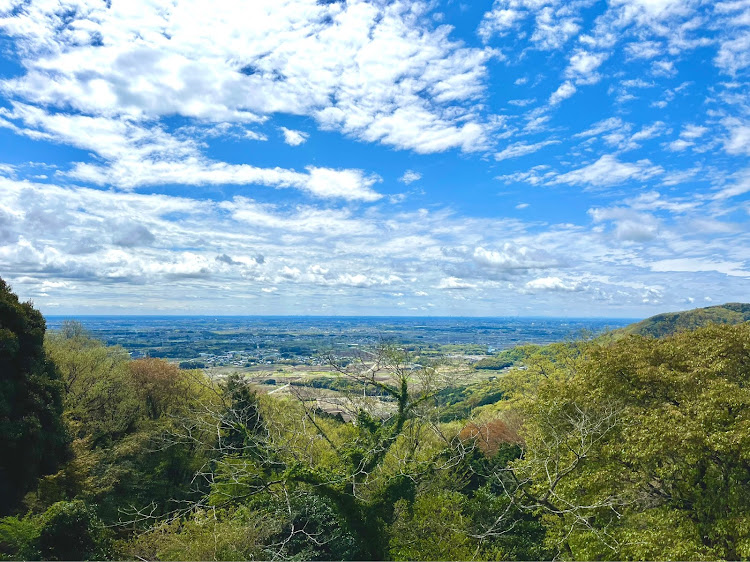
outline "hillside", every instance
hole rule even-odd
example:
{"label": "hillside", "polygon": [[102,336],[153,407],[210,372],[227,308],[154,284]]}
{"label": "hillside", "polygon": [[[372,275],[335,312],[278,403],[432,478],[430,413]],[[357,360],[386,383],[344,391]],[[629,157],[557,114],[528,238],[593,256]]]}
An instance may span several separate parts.
{"label": "hillside", "polygon": [[680,332],[691,330],[711,324],[721,324],[734,325],[750,321],[750,303],[728,303],[727,304],[689,310],[681,312],[659,314],[616,331],[615,334],[622,335],[639,335],[659,338]]}

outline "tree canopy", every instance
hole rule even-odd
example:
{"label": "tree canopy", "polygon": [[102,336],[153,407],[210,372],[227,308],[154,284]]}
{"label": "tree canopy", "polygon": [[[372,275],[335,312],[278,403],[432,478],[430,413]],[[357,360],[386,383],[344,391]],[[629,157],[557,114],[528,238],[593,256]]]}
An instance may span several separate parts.
{"label": "tree canopy", "polygon": [[32,489],[41,475],[52,473],[66,457],[68,438],[62,422],[63,403],[63,388],[58,371],[46,355],[43,345],[46,324],[42,315],[29,303],[21,303],[5,282],[0,278],[0,513],[8,513],[17,508],[25,493]]}
{"label": "tree canopy", "polygon": [[437,560],[539,560],[750,559],[750,323],[714,325],[657,339],[635,335],[580,340],[517,348],[500,356],[504,367],[489,378],[482,369],[465,369],[459,378],[452,364],[440,365],[393,344],[328,358],[331,371],[286,385],[288,393],[264,393],[269,385],[254,385],[243,375],[214,376],[155,358],[132,359],[122,348],[104,345],[75,322],[45,336],[44,318],[29,304],[21,304],[3,283],[0,301],[0,429],[0,471],[5,517],[0,518],[0,559],[317,560]]}

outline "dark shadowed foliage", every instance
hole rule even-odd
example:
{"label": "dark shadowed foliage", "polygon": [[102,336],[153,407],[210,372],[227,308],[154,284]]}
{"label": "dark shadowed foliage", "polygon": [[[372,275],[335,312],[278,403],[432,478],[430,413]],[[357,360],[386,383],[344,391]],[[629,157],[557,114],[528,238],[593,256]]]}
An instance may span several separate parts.
{"label": "dark shadowed foliage", "polygon": [[39,476],[53,472],[66,455],[67,437],[62,422],[62,386],[54,364],[46,357],[43,346],[46,325],[43,316],[29,303],[21,303],[5,282],[0,278],[0,513],[8,513],[17,508],[24,494],[34,486]]}

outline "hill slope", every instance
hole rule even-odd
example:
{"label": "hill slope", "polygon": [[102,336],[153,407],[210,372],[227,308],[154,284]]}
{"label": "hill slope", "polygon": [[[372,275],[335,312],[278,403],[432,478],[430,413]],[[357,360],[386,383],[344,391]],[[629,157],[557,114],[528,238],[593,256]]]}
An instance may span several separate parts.
{"label": "hill slope", "polygon": [[662,313],[615,331],[619,335],[628,335],[632,334],[659,338],[679,332],[695,329],[712,323],[721,324],[739,324],[750,320],[750,303],[728,303],[727,304],[673,313]]}

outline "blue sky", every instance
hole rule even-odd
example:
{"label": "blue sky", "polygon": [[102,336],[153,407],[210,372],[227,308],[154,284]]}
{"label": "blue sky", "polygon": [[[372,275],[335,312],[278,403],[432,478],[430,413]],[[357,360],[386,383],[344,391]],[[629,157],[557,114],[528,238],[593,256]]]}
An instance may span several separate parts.
{"label": "blue sky", "polygon": [[0,0],[0,276],[47,314],[269,314],[539,315],[629,317],[748,299],[750,287],[750,0],[506,0],[463,2],[264,0],[241,2],[114,0]]}

